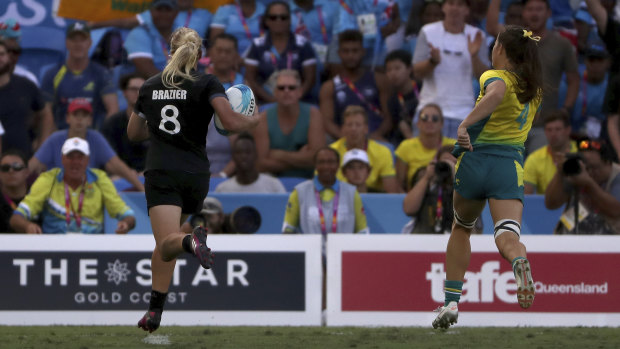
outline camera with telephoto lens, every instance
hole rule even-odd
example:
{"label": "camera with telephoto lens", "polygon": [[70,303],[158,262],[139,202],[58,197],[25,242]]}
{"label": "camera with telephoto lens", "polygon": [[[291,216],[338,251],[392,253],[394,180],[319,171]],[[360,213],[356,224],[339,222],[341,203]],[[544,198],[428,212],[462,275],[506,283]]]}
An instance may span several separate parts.
{"label": "camera with telephoto lens", "polygon": [[[224,214],[224,219],[221,227],[221,231],[214,233],[226,233],[253,234],[260,228],[262,220],[259,211],[255,208],[251,206],[241,206],[229,214]],[[201,226],[208,226],[209,219],[208,215],[215,214],[212,212],[204,209],[199,213],[190,217],[190,224],[192,227]]]}
{"label": "camera with telephoto lens", "polygon": [[445,179],[451,177],[452,173],[451,167],[448,163],[443,161],[440,161],[435,164],[435,172],[436,176],[440,179]]}
{"label": "camera with telephoto lens", "polygon": [[577,175],[581,172],[581,168],[580,161],[583,161],[583,157],[578,153],[570,153],[566,155],[566,159],[562,166],[562,171],[564,175],[569,176]]}

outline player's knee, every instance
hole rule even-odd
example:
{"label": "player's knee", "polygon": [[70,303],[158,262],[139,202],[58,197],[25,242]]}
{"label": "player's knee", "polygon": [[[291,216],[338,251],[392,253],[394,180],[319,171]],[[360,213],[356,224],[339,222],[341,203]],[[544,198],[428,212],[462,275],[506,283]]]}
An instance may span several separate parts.
{"label": "player's knee", "polygon": [[459,225],[469,230],[472,230],[474,227],[477,220],[477,218],[476,218],[472,221],[466,221],[461,218],[458,214],[456,210],[454,210],[454,216],[455,224]]}
{"label": "player's knee", "polygon": [[504,219],[499,221],[495,224],[494,231],[494,238],[496,239],[502,234],[506,232],[511,232],[517,235],[517,238],[520,238],[520,230],[521,228],[519,222],[509,219]]}

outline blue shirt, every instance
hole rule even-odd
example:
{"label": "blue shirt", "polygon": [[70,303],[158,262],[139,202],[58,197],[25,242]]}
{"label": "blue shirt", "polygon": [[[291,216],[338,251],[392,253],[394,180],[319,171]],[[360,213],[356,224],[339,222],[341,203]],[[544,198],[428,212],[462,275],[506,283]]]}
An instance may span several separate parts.
{"label": "blue shirt", "polygon": [[[318,43],[324,45],[329,45],[334,34],[334,30],[339,16],[340,6],[337,1],[320,0],[316,0],[313,7],[308,12],[301,8],[293,1],[290,2],[291,14],[291,30],[296,34],[304,36],[313,43]],[[323,35],[323,26],[325,31],[325,35]]]}
{"label": "blue shirt", "polygon": [[269,34],[267,34],[254,40],[245,59],[245,64],[258,67],[258,81],[261,83],[265,82],[276,70],[287,69],[297,70],[302,77],[303,75],[303,67],[317,64],[317,60],[313,49],[309,41],[304,36],[291,34],[286,48],[282,53],[278,53],[271,41]]}
{"label": "blue shirt", "polygon": [[[573,131],[578,132],[584,127],[586,121],[589,116],[596,117],[602,124],[606,119],[603,107],[605,93],[608,83],[608,73],[601,83],[595,85],[587,82],[583,77],[586,68],[581,67],[579,92],[572,111],[571,118],[571,126]],[[566,82],[564,77],[561,81],[558,91],[559,97],[558,104],[558,108],[563,106],[567,88]]]}
{"label": "blue shirt", "polygon": [[104,67],[92,62],[90,62],[84,71],[76,72],[69,70],[64,63],[58,65],[47,72],[43,78],[41,88],[47,100],[53,102],[53,113],[55,124],[58,129],[66,129],[68,126],[66,122],[67,109],[70,102],[75,98],[85,98],[91,102],[93,109],[93,128],[98,128],[103,122],[106,112],[102,97],[108,94],[116,94],[116,90],[111,75]]}
{"label": "blue shirt", "polygon": [[128,54],[128,59],[131,60],[137,58],[151,58],[156,68],[162,72],[167,62],[167,58],[170,52],[170,46],[166,39],[162,37],[160,33],[153,26],[143,25],[134,28],[129,33],[124,43],[124,47]]}
{"label": "blue shirt", "polygon": [[[61,130],[55,132],[47,138],[37,151],[34,156],[38,160],[42,163],[49,169],[56,168],[63,168],[61,150],[64,143],[68,137],[68,130]],[[88,168],[103,168],[106,163],[116,154],[102,134],[94,130],[88,130],[86,137],[90,149],[89,162]]]}
{"label": "blue shirt", "polygon": [[[177,15],[174,22],[173,27],[175,29],[182,27],[187,27],[193,29],[202,37],[206,37],[209,26],[211,23],[213,15],[208,10],[200,8],[196,8],[189,11],[180,11]],[[140,24],[149,25],[147,26],[153,27],[152,19],[150,9],[137,15]]]}
{"label": "blue shirt", "polygon": [[[227,5],[219,7],[214,16],[211,23],[211,28],[218,28],[225,29],[225,32],[230,34],[236,37],[238,41],[238,51],[242,56],[250,46],[253,38],[259,37],[261,32],[260,25],[260,19],[265,10],[265,5],[260,2],[256,2],[256,8],[251,17],[242,19],[239,15],[241,13],[241,9],[236,4]],[[247,25],[247,30],[243,23],[244,21]]]}

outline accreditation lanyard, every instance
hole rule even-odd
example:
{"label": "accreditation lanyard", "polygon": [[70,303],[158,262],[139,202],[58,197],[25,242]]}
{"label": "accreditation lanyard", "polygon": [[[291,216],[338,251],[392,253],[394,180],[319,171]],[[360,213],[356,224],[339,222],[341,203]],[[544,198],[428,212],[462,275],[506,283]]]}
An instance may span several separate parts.
{"label": "accreditation lanyard", "polygon": [[342,80],[346,83],[350,90],[355,93],[359,100],[367,105],[372,111],[378,115],[381,115],[381,111],[372,103],[367,100],[364,96],[357,88],[353,83],[352,81],[347,78],[343,76],[341,76]]}
{"label": "accreditation lanyard", "polygon": [[[317,203],[319,214],[321,229],[322,234],[325,235],[328,233],[326,227],[325,215],[324,214],[323,207],[319,192],[316,188],[315,190],[315,195]],[[335,233],[337,230],[337,216],[339,197],[339,192],[335,191],[333,202],[333,207],[332,212],[333,212],[331,233]]]}
{"label": "accreditation lanyard", "polygon": [[[277,71],[278,68],[278,60],[280,59],[280,55],[275,48],[273,45],[270,49],[271,54],[271,58],[272,64]],[[287,52],[287,59],[286,68],[288,69],[292,69],[292,57],[291,52]]]}
{"label": "accreditation lanyard", "polygon": [[188,27],[190,21],[192,16],[192,10],[190,10],[192,9],[188,10],[188,14],[186,18],[186,20],[184,26],[184,27]]}
{"label": "accreditation lanyard", "polygon": [[[402,108],[405,109],[405,105],[404,96],[402,92],[398,92],[397,94],[398,100]],[[416,97],[416,99],[419,99],[419,93],[418,88],[416,82],[412,80],[411,82],[414,93]]]}
{"label": "accreditation lanyard", "polygon": [[9,204],[12,210],[16,210],[17,208],[17,206],[12,199],[5,194],[3,194],[6,202]]}
{"label": "accreditation lanyard", "polygon": [[438,233],[441,231],[442,227],[443,205],[443,192],[441,184],[441,182],[438,186],[438,195],[436,208],[435,223],[435,232]]}
{"label": "accreditation lanyard", "polygon": [[71,202],[71,198],[69,189],[65,181],[64,188],[65,186],[65,209],[66,223],[67,227],[69,227],[71,220],[70,212],[72,212],[75,218],[78,229],[81,229],[81,214],[85,192],[85,181],[82,185],[79,198],[78,208],[77,213],[73,208],[73,206]]}
{"label": "accreditation lanyard", "polygon": [[321,32],[323,39],[325,45],[329,44],[328,36],[327,35],[327,31],[322,12],[321,6],[317,6],[317,13],[320,26]]}
{"label": "accreditation lanyard", "polygon": [[161,37],[160,36],[159,40],[161,48],[163,52],[164,56],[166,59],[168,61],[170,57],[169,56],[167,45],[167,44],[163,38]]}
{"label": "accreditation lanyard", "polygon": [[236,3],[235,6],[237,10],[238,14],[239,17],[244,29],[246,36],[249,40],[252,40],[252,35],[248,24],[238,3]]}
{"label": "accreditation lanyard", "polygon": [[582,105],[580,117],[584,118],[588,115],[586,115],[587,111],[587,71],[584,71],[584,72],[581,85],[582,87]]}

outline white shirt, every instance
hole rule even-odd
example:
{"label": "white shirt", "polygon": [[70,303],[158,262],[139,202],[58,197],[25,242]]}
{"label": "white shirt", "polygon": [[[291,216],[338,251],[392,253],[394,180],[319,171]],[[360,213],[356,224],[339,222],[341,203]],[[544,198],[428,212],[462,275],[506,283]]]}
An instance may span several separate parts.
{"label": "white shirt", "polygon": [[286,191],[280,180],[269,175],[261,173],[256,181],[247,185],[243,185],[238,183],[235,176],[221,183],[216,187],[215,192],[222,193],[285,193]]}

